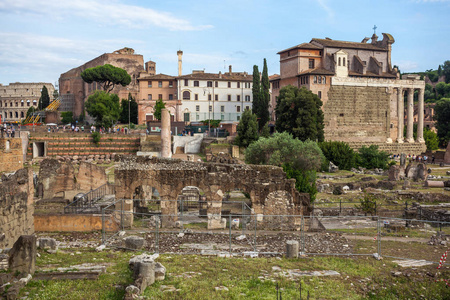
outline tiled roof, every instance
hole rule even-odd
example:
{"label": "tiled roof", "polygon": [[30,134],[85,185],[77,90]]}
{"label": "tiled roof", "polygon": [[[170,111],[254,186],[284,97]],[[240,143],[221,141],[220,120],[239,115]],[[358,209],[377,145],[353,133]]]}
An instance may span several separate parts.
{"label": "tiled roof", "polygon": [[281,78],[282,77],[278,74],[273,74],[275,75],[270,75],[269,77],[269,81],[277,80]]}
{"label": "tiled roof", "polygon": [[349,76],[366,77],[370,77],[387,78],[396,78],[396,75],[395,75],[388,73],[383,73],[380,75],[370,72],[366,72],[366,74],[362,74],[357,72],[351,71],[349,69],[348,74]]}
{"label": "tiled roof", "polygon": [[184,75],[177,78],[182,79],[189,79],[206,80],[210,80],[237,81],[252,81],[253,79],[252,75],[241,73],[236,72],[232,72],[231,74],[228,72],[220,74],[213,73],[209,73],[200,72]]}
{"label": "tiled roof", "polygon": [[308,74],[325,75],[334,75],[334,72],[327,70],[323,68],[317,68],[315,69],[310,70],[306,70],[302,72],[301,72],[296,76],[299,76]]}
{"label": "tiled roof", "polygon": [[176,77],[164,74],[159,74],[151,75],[145,74],[144,76],[141,72],[141,76],[137,79],[140,80],[144,80],[142,79],[149,80],[149,79],[156,80],[176,80]]}
{"label": "tiled roof", "polygon": [[303,43],[298,45],[297,45],[287,49],[281,51],[276,54],[280,54],[280,53],[295,49],[309,49],[318,50],[324,48],[310,43]]}
{"label": "tiled roof", "polygon": [[315,42],[325,47],[342,48],[361,49],[370,50],[383,51],[387,51],[387,49],[383,48],[373,45],[370,43],[361,43],[355,42],[341,41],[329,39],[321,39],[313,38],[310,43]]}

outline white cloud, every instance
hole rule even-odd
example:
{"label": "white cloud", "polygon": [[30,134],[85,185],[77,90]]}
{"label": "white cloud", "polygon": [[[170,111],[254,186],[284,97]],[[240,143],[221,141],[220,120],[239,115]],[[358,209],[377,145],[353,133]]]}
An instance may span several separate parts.
{"label": "white cloud", "polygon": [[417,62],[411,61],[399,61],[395,64],[399,66],[401,72],[417,71],[419,66]]}
{"label": "white cloud", "polygon": [[318,4],[325,10],[330,18],[334,18],[334,12],[328,5],[326,0],[317,0]]}
{"label": "white cloud", "polygon": [[117,1],[83,0],[72,1],[50,0],[4,0],[0,2],[0,10],[8,13],[27,14],[36,14],[51,18],[56,18],[60,20],[66,17],[75,16],[91,20],[108,25],[114,24],[132,28],[145,28],[149,26],[155,26],[165,28],[174,31],[183,31],[202,30],[212,28],[212,25],[201,25],[195,26],[188,21],[174,16],[171,13],[158,11],[153,9],[131,5],[123,4]]}

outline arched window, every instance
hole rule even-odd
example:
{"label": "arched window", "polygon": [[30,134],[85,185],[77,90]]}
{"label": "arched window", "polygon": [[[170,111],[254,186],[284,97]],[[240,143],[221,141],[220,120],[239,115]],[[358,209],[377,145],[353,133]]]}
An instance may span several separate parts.
{"label": "arched window", "polygon": [[326,84],[326,78],[324,75],[323,78],[322,83],[325,84]]}
{"label": "arched window", "polygon": [[341,58],[339,56],[338,61],[338,66],[341,66]]}
{"label": "arched window", "polygon": [[10,118],[13,118],[13,115],[11,111],[10,114]]}
{"label": "arched window", "polygon": [[24,105],[24,100],[21,100],[21,107],[25,106]]}
{"label": "arched window", "polygon": [[30,106],[30,100],[27,100],[27,106]]}
{"label": "arched window", "polygon": [[25,112],[21,111],[21,118],[24,118],[24,113]]}
{"label": "arched window", "polygon": [[19,115],[17,111],[15,113],[15,118],[18,118]]}
{"label": "arched window", "polygon": [[318,83],[321,84],[322,82],[322,76],[319,76],[318,79]]}
{"label": "arched window", "polygon": [[33,100],[33,106],[36,106],[37,105],[37,101],[35,100]]}
{"label": "arched window", "polygon": [[183,94],[183,100],[190,100],[190,92],[188,91],[184,91]]}
{"label": "arched window", "polygon": [[344,56],[343,61],[343,66],[345,66],[345,62],[346,60]]}
{"label": "arched window", "polygon": [[317,76],[314,76],[313,83],[317,83]]}

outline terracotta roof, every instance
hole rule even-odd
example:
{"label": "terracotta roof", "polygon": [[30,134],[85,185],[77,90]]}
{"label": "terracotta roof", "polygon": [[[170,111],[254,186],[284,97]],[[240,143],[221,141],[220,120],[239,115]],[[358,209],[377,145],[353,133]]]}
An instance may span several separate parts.
{"label": "terracotta roof", "polygon": [[334,75],[334,72],[327,70],[323,68],[315,68],[317,69],[307,70],[300,72],[297,76],[305,75],[305,74],[328,75]]}
{"label": "terracotta roof", "polygon": [[278,74],[273,74],[275,75],[270,75],[269,77],[269,81],[277,80],[281,78],[282,77]]}
{"label": "terracotta roof", "polygon": [[147,75],[149,74],[142,75],[142,73],[141,72],[141,76],[136,79],[140,80],[144,79],[146,80],[150,79],[155,80],[176,80],[176,77],[164,74]]}
{"label": "terracotta roof", "polygon": [[210,80],[237,81],[252,81],[253,79],[252,75],[246,74],[239,72],[232,72],[231,74],[228,72],[220,74],[213,73],[209,73],[200,72],[184,75],[177,78],[182,79],[191,79],[206,80]]}
{"label": "terracotta roof", "polygon": [[329,39],[321,39],[313,38],[310,43],[315,42],[325,47],[341,48],[362,49],[370,50],[383,51],[387,51],[387,49],[376,46],[369,43],[361,43],[355,42],[341,41]]}
{"label": "terracotta roof", "polygon": [[287,49],[281,51],[276,54],[280,54],[280,53],[295,49],[309,49],[318,50],[324,48],[310,43],[303,43],[298,45],[297,45]]}
{"label": "terracotta roof", "polygon": [[396,75],[395,75],[388,73],[383,73],[380,75],[370,72],[366,72],[366,74],[362,74],[357,72],[351,71],[349,69],[348,74],[349,76],[366,77],[370,77],[387,78],[396,78]]}

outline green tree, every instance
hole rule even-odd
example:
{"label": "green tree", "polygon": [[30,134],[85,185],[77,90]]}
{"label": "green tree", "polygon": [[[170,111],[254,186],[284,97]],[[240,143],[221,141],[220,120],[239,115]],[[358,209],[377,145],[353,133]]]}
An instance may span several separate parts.
{"label": "green tree", "polygon": [[437,150],[439,145],[439,140],[437,134],[428,128],[426,127],[425,126],[423,136],[425,141],[426,147],[427,145],[427,150]]}
{"label": "green tree", "polygon": [[85,106],[86,110],[95,120],[96,126],[102,126],[106,128],[110,128],[118,121],[120,114],[120,105],[118,96],[115,94],[109,94],[104,91],[97,91],[90,96],[86,102]]}
{"label": "green tree", "polygon": [[317,192],[315,186],[316,174],[315,172],[321,168],[322,163],[326,160],[316,142],[308,141],[303,142],[286,132],[281,133],[274,133],[272,137],[266,138],[262,137],[257,141],[249,145],[245,152],[245,163],[273,165],[283,167],[288,178],[296,178],[296,187],[300,192],[309,193],[311,201],[313,201]]}
{"label": "green tree", "polygon": [[245,110],[237,127],[237,135],[235,141],[236,144],[242,147],[246,147],[258,139],[258,130],[257,119],[256,115],[249,110]]}
{"label": "green tree", "polygon": [[53,93],[53,99],[55,100],[59,97],[59,93],[57,89],[55,89]]}
{"label": "green tree", "polygon": [[45,109],[50,103],[50,98],[48,92],[48,90],[45,85],[44,85],[41,91],[41,94],[38,105],[38,109],[41,110]]}
{"label": "green tree", "polygon": [[357,163],[358,165],[368,169],[380,168],[381,169],[387,169],[389,165],[388,166],[389,160],[389,154],[383,151],[379,151],[377,145],[372,145],[368,147],[364,146],[359,149],[359,153],[357,157]]}
{"label": "green tree", "polygon": [[270,135],[270,130],[267,122],[263,127],[260,132],[260,136],[263,137],[268,138]]}
{"label": "green tree", "polygon": [[437,136],[438,136],[441,147],[445,147],[450,140],[450,98],[443,98],[436,102],[435,109],[435,114],[434,118],[436,121]]}
{"label": "green tree", "polygon": [[439,77],[442,76],[442,67],[443,66],[439,65],[438,70],[438,75]]}
{"label": "green tree", "polygon": [[28,111],[27,109],[26,117],[25,119],[29,117],[29,116],[35,112],[35,108],[32,106],[30,107],[29,107]]}
{"label": "green tree", "polygon": [[[130,122],[134,124],[138,124],[138,105],[135,99],[131,95],[131,93],[129,93],[128,98],[128,100],[124,99],[121,100],[121,112],[119,120],[122,124],[126,124]],[[129,112],[129,107],[130,109],[130,115]]]}
{"label": "green tree", "polygon": [[450,60],[446,60],[442,66],[442,73],[445,77],[445,81],[446,83],[450,83]]}
{"label": "green tree", "polygon": [[100,84],[106,93],[110,93],[114,88],[117,85],[127,86],[131,81],[131,77],[125,70],[121,68],[115,67],[109,64],[98,66],[91,68],[87,69],[81,73],[81,76],[84,81],[88,83],[96,82]]}
{"label": "green tree", "polygon": [[162,99],[158,99],[156,102],[154,109],[154,116],[157,120],[161,120],[161,113],[162,109],[165,109],[165,104]]}
{"label": "green tree", "polygon": [[345,170],[349,170],[354,167],[356,167],[356,154],[352,148],[348,144],[344,142],[334,141],[328,141],[324,142],[319,142],[319,146],[327,160],[332,162],[336,165],[341,169]]}
{"label": "green tree", "polygon": [[261,105],[261,87],[259,70],[257,65],[253,65],[253,78],[252,93],[252,97],[253,101],[252,102],[252,112],[258,117]]}
{"label": "green tree", "polygon": [[73,121],[73,112],[69,111],[64,111],[66,112],[61,112],[61,122],[64,124],[72,123]]}
{"label": "green tree", "polygon": [[261,81],[260,106],[258,110],[257,118],[258,120],[258,127],[259,131],[261,131],[263,127],[267,124],[270,119],[269,109],[270,97],[270,91],[269,93],[270,86],[268,74],[267,62],[265,58],[264,59],[263,71],[262,74]]}
{"label": "green tree", "polygon": [[324,132],[323,113],[321,109],[322,103],[318,96],[305,88],[298,88],[290,85],[280,89],[280,92],[276,108],[276,127],[277,131],[282,132],[286,131],[290,133],[295,137],[303,141],[308,139],[320,142],[324,140]]}

